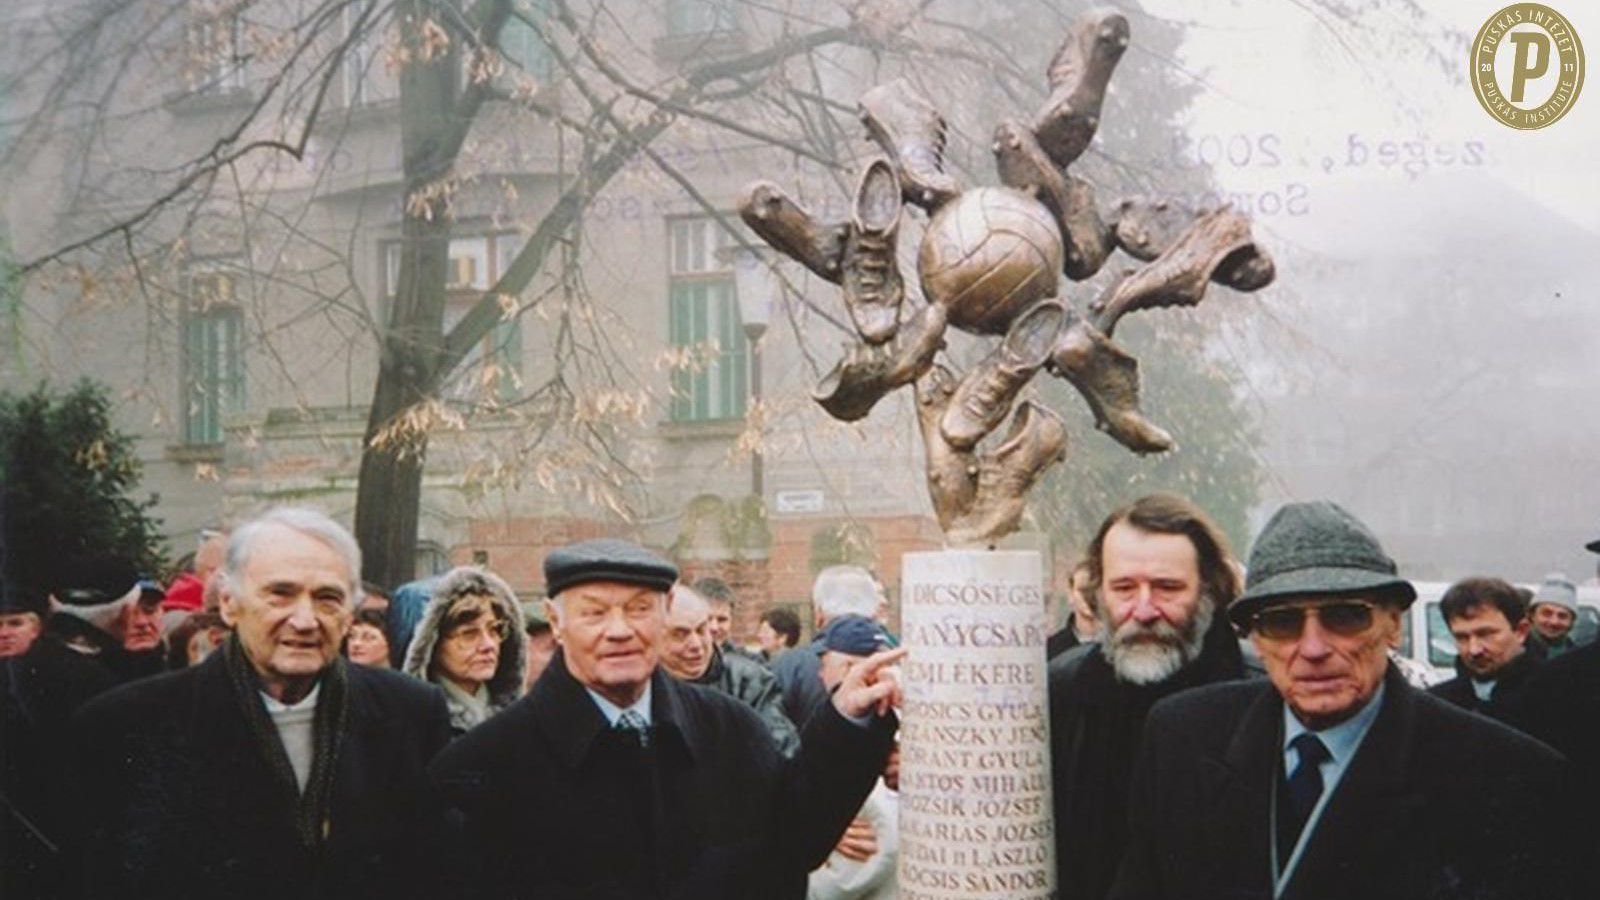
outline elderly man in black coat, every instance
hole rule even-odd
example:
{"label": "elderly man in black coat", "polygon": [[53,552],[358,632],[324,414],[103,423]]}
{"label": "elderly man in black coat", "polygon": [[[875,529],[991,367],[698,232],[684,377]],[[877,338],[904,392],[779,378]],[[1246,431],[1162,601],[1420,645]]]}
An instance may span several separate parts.
{"label": "elderly man in black coat", "polygon": [[904,651],[881,652],[857,665],[802,732],[802,748],[794,760],[783,760],[759,716],[731,696],[669,677],[656,665],[664,623],[664,597],[678,574],[671,564],[629,542],[599,539],[556,550],[545,561],[549,618],[562,649],[527,697],[447,748],[429,769],[444,820],[452,826],[441,896],[725,900],[778,897],[803,889],[805,873],[825,859],[882,772],[892,737],[898,685],[890,666]]}
{"label": "elderly man in black coat", "polygon": [[1271,680],[1215,685],[1177,695],[1156,705],[1150,713],[1134,777],[1130,844],[1112,898],[1405,898],[1558,898],[1571,896],[1570,848],[1561,817],[1548,806],[1559,793],[1564,760],[1546,746],[1488,719],[1466,712],[1410,687],[1388,661],[1386,650],[1399,639],[1401,614],[1416,595],[1367,528],[1332,502],[1289,504],[1271,519],[1252,550],[1246,591],[1228,612],[1236,624],[1248,630]]}
{"label": "elderly man in black coat", "polygon": [[75,849],[80,893],[87,898],[369,898],[385,900],[414,896],[419,882],[423,768],[450,736],[444,699],[438,689],[396,673],[346,664],[338,652],[361,592],[359,550],[348,532],[319,512],[281,508],[233,531],[227,554],[221,612],[235,634],[200,666],[123,686],[85,704],[74,721],[79,828]]}

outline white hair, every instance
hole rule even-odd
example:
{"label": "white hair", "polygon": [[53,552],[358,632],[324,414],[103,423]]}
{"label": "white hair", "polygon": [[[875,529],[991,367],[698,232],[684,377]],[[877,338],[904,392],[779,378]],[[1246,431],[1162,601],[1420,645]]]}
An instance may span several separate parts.
{"label": "white hair", "polygon": [[852,614],[873,618],[877,613],[882,596],[877,582],[867,570],[859,566],[837,565],[825,569],[819,573],[813,585],[812,598],[814,608],[825,623],[843,615]]}
{"label": "white hair", "polygon": [[319,541],[337,553],[345,562],[349,580],[347,599],[352,605],[359,601],[361,581],[361,554],[358,544],[348,530],[322,512],[301,507],[278,507],[232,530],[227,547],[224,572],[231,585],[240,585],[242,573],[257,542],[275,526],[290,529]]}
{"label": "white hair", "polygon": [[1184,626],[1174,626],[1161,619],[1147,627],[1130,618],[1120,628],[1114,627],[1104,603],[1096,605],[1097,616],[1100,620],[1103,635],[1101,648],[1120,680],[1137,685],[1158,684],[1175,675],[1185,666],[1199,657],[1204,648],[1204,642],[1213,620],[1214,602],[1202,591],[1193,614]]}

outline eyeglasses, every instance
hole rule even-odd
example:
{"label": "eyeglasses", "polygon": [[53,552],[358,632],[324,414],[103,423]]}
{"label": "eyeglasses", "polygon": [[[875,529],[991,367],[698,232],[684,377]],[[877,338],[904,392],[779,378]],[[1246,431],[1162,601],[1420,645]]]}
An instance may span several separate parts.
{"label": "eyeglasses", "polygon": [[474,626],[460,628],[447,635],[447,640],[463,646],[473,646],[480,642],[486,635],[497,642],[506,640],[510,633],[510,624],[503,620],[497,619],[491,622]]}
{"label": "eyeglasses", "polygon": [[1296,640],[1302,635],[1308,613],[1316,616],[1322,628],[1333,634],[1347,637],[1361,634],[1373,625],[1377,604],[1364,600],[1351,599],[1335,601],[1318,605],[1299,605],[1270,608],[1257,613],[1253,620],[1253,630],[1263,638],[1278,641]]}

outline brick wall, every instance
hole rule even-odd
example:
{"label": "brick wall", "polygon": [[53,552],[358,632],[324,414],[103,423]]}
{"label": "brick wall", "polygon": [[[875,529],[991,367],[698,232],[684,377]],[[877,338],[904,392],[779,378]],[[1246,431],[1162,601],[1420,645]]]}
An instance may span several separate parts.
{"label": "brick wall", "polygon": [[476,552],[488,553],[488,567],[503,578],[525,599],[542,594],[544,586],[543,562],[547,554],[554,549],[573,542],[608,536],[621,536],[617,526],[592,520],[542,517],[474,520],[468,523],[468,542],[452,548],[449,555],[454,565],[472,564]]}

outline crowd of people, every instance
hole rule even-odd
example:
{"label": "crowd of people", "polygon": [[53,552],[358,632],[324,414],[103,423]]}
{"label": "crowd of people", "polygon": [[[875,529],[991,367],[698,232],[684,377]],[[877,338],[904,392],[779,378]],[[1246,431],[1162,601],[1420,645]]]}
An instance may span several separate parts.
{"label": "crowd of people", "polygon": [[[524,599],[487,567],[469,565],[388,591],[360,580],[360,549],[342,526],[317,511],[280,507],[230,530],[204,531],[191,564],[166,587],[108,563],[79,566],[71,585],[6,593],[0,614],[4,835],[0,888],[5,897],[776,898],[890,900],[896,896],[899,662],[907,653],[887,627],[889,598],[870,570],[840,565],[819,572],[812,587],[812,640],[789,608],[765,610],[749,648],[733,641],[735,592],[719,578],[685,579],[665,557],[622,539],[580,541],[547,554],[544,597]],[[1439,602],[1458,649],[1455,678],[1440,682],[1394,655],[1415,590],[1367,527],[1335,503],[1292,503],[1276,512],[1241,563],[1208,515],[1183,496],[1144,496],[1107,516],[1070,575],[1065,624],[1046,643],[1058,898],[1562,898],[1584,893],[1576,854],[1600,838],[1600,645],[1576,644],[1577,587],[1555,574],[1530,592],[1488,575],[1459,580]]]}

